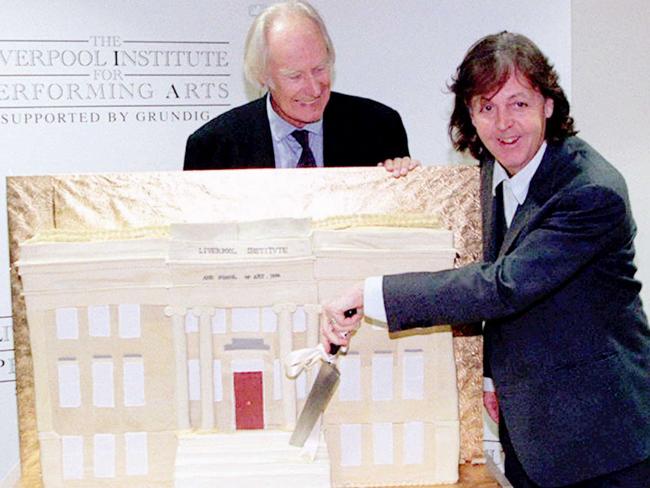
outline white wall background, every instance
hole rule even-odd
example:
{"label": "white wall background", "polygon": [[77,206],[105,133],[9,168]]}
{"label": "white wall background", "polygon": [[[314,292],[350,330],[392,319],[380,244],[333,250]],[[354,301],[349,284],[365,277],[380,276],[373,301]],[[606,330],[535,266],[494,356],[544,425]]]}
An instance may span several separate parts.
{"label": "white wall background", "polygon": [[[563,86],[574,103],[576,119],[584,137],[620,168],[628,180],[640,228],[638,244],[642,278],[649,276],[650,259],[650,223],[641,210],[647,208],[648,156],[640,148],[647,139],[647,97],[648,61],[647,54],[648,8],[646,0],[625,0],[614,5],[606,0],[551,0],[544,2],[533,0],[313,0],[325,18],[337,50],[336,90],[371,97],[395,107],[401,114],[407,128],[412,155],[427,164],[448,164],[463,160],[452,151],[445,131],[452,101],[445,88],[468,46],[481,36],[504,29],[521,32],[532,38],[557,66]],[[137,122],[136,112],[205,112],[211,118],[229,107],[191,107],[195,104],[209,105],[213,99],[164,99],[164,86],[156,103],[170,102],[178,107],[91,109],[9,109],[16,102],[0,100],[0,176],[55,173],[180,170],[187,135],[204,122],[197,118],[184,122]],[[40,44],[10,44],[11,40],[89,39],[93,36],[118,36],[120,40],[203,41],[229,41],[228,50],[228,104],[235,106],[246,101],[241,72],[241,53],[246,31],[253,15],[271,1],[193,0],[189,8],[171,0],[89,2],[84,0],[4,0],[0,26],[0,49],[34,48]],[[0,482],[18,461],[14,384],[7,369],[3,370],[10,382],[0,384]],[[31,112],[99,112],[102,119],[98,123],[45,125],[2,123],[2,114]],[[44,78],[24,77],[30,70],[0,63],[0,98],[3,84],[26,83],[37,81],[80,81],[74,78]],[[216,80],[207,76],[208,70],[193,70],[190,77],[152,78],[153,68],[140,71],[149,77],[127,79],[151,81],[154,85]],[[0,334],[11,313],[7,267],[3,263],[0,274]],[[5,186],[0,184],[0,262],[8,263],[5,212]],[[105,116],[108,110],[128,112],[127,122],[109,123]],[[168,68],[155,74],[180,74],[183,70]],[[0,341],[0,350],[13,348],[11,341]],[[22,101],[23,106],[45,104]],[[81,73],[93,73],[88,69],[77,69]],[[643,293],[649,303],[647,287]],[[120,48],[135,48],[121,43]]]}
{"label": "white wall background", "polygon": [[337,51],[337,65],[336,89],[377,99],[397,109],[402,116],[408,133],[411,154],[427,164],[448,164],[462,159],[450,146],[447,135],[447,125],[451,109],[452,98],[447,92],[447,85],[469,46],[482,36],[502,30],[521,32],[532,38],[555,63],[569,96],[571,87],[571,69],[570,4],[564,0],[550,2],[482,0],[446,1],[412,0],[408,1],[380,0],[358,0],[345,3],[322,0],[316,2],[326,20]]}
{"label": "white wall background", "polygon": [[645,285],[641,292],[647,314],[650,310],[650,154],[648,144],[650,140],[650,57],[647,52],[650,45],[650,3],[646,0],[622,0],[615,2],[604,0],[572,0],[573,65],[573,113],[582,137],[598,150],[622,172],[628,185],[634,216],[639,229],[636,241],[638,277]]}

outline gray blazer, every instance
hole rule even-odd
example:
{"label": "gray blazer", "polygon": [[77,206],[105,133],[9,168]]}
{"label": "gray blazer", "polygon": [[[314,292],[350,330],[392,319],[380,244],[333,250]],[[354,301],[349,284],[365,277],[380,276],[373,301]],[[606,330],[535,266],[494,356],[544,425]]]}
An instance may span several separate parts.
{"label": "gray blazer", "polygon": [[389,330],[395,331],[438,324],[458,324],[484,320],[484,361],[487,374],[493,378],[499,402],[514,448],[529,478],[544,487],[571,483],[609,473],[650,457],[650,333],[639,295],[641,285],[635,278],[633,241],[636,231],[623,178],[609,163],[585,142],[574,136],[559,144],[550,143],[532,180],[526,201],[519,207],[500,249],[494,248],[494,204],[491,189],[493,161],[483,162],[481,195],[484,237],[484,261],[454,270],[386,276],[383,283]]}

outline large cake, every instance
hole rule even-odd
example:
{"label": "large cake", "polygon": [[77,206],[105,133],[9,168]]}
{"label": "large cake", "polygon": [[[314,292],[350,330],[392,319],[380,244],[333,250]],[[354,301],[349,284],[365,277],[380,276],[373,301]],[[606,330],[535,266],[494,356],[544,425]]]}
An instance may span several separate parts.
{"label": "large cake", "polygon": [[338,360],[342,381],[323,418],[321,444],[313,459],[287,443],[317,370],[305,371],[295,380],[285,376],[281,362],[293,350],[317,345],[321,305],[351,284],[371,275],[405,271],[434,270],[453,266],[455,253],[450,232],[416,217],[391,219],[363,217],[313,222],[307,219],[281,219],[238,223],[180,224],[162,228],[109,232],[49,233],[22,244],[18,266],[23,284],[34,365],[37,422],[44,487],[266,487],[294,485],[316,488],[334,486],[387,486],[453,483],[458,479],[459,445],[458,400],[451,331],[440,327],[421,334],[390,339],[384,330],[365,325],[354,337],[349,351]]}

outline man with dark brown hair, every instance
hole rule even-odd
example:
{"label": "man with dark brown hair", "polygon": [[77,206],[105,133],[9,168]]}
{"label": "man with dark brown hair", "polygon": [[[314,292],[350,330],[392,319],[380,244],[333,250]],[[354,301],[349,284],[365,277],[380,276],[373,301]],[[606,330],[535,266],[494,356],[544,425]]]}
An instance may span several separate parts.
{"label": "man with dark brown hair", "polygon": [[321,328],[324,343],[348,344],[348,333],[359,327],[361,313],[345,318],[344,311],[355,308],[377,321],[384,321],[391,332],[434,325],[484,321],[484,372],[494,381],[495,393],[486,393],[486,405],[495,418],[498,410],[500,436],[506,456],[506,476],[515,487],[605,487],[648,488],[650,484],[650,331],[639,295],[641,285],[635,278],[633,239],[636,233],[624,180],[617,170],[575,134],[567,100],[552,66],[534,43],[521,35],[505,32],[485,37],[472,46],[458,68],[451,88],[456,102],[450,122],[450,135],[457,150],[469,150],[481,163],[481,196],[483,223],[484,261],[457,269],[431,273],[415,273],[369,278],[324,309],[331,320]]}

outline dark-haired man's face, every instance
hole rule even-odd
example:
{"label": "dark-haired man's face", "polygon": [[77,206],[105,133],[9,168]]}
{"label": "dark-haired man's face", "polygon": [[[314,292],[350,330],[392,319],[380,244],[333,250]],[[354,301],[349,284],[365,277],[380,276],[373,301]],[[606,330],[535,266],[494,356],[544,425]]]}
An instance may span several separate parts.
{"label": "dark-haired man's face", "polygon": [[532,87],[526,78],[512,74],[501,88],[492,93],[474,96],[470,103],[470,109],[472,122],[482,143],[511,176],[521,170],[535,155],[545,139],[546,121],[553,113],[553,100],[544,97]]}

